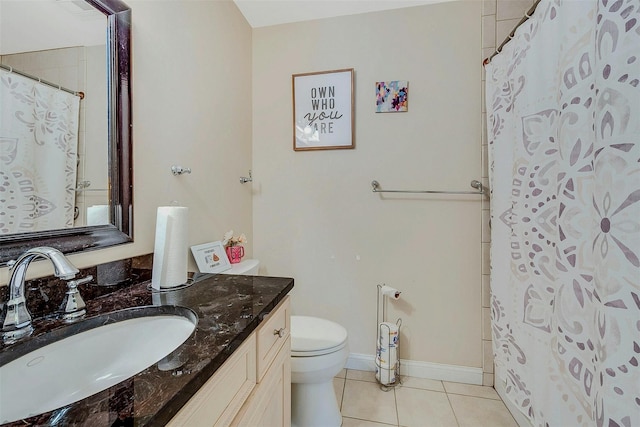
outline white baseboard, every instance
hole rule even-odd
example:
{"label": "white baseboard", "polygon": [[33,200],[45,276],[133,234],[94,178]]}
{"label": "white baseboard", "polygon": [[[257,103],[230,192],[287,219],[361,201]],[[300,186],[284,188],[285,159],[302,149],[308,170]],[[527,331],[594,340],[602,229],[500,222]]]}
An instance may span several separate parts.
{"label": "white baseboard", "polygon": [[[419,378],[423,378],[478,385],[482,385],[483,381],[483,373],[481,368],[442,364],[401,359],[400,374]],[[351,353],[348,359],[345,368],[350,369],[368,371],[375,371],[375,355],[359,354]]]}

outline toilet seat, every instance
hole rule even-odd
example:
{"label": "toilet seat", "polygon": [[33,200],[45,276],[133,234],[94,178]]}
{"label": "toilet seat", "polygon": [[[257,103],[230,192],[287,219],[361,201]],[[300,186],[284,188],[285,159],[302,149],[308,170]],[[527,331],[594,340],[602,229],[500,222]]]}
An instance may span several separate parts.
{"label": "toilet seat", "polygon": [[291,316],[291,357],[306,357],[317,356],[332,353],[338,351],[346,346],[347,342],[347,332],[345,328],[334,322],[325,319],[307,316]]}

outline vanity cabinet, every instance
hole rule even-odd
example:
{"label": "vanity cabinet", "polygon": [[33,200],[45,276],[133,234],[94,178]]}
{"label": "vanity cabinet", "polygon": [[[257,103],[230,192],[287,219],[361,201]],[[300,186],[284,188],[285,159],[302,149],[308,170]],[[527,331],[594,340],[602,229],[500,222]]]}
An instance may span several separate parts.
{"label": "vanity cabinet", "polygon": [[288,296],[277,309],[273,311],[257,331],[257,372],[258,384],[231,424],[232,427],[251,427],[255,426],[272,427],[289,427],[291,423],[291,381],[290,358],[290,319]]}
{"label": "vanity cabinet", "polygon": [[246,427],[259,425],[266,427],[290,427],[291,399],[290,347],[290,319],[289,298],[287,295],[258,327],[185,405],[180,410],[167,425],[171,427],[201,427],[223,426]]}

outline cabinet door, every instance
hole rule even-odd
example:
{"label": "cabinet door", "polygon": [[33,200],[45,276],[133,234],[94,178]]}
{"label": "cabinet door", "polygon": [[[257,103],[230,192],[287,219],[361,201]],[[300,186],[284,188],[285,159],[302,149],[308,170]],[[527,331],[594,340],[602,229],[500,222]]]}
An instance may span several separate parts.
{"label": "cabinet door", "polygon": [[290,338],[287,339],[269,369],[265,374],[263,381],[259,383],[254,393],[233,423],[232,426],[243,427],[257,426],[266,427],[291,427],[291,382],[290,359]]}
{"label": "cabinet door", "polygon": [[256,381],[256,333],[248,337],[245,341],[210,379],[200,389],[167,425],[167,427],[199,427],[228,426],[254,388]]}

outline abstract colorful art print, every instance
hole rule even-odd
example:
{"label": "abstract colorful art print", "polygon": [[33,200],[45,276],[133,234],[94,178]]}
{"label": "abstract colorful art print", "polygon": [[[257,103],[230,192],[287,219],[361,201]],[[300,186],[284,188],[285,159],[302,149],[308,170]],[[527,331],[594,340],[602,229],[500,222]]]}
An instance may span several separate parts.
{"label": "abstract colorful art print", "polygon": [[376,112],[404,112],[408,111],[408,81],[390,81],[386,82],[376,82]]}

